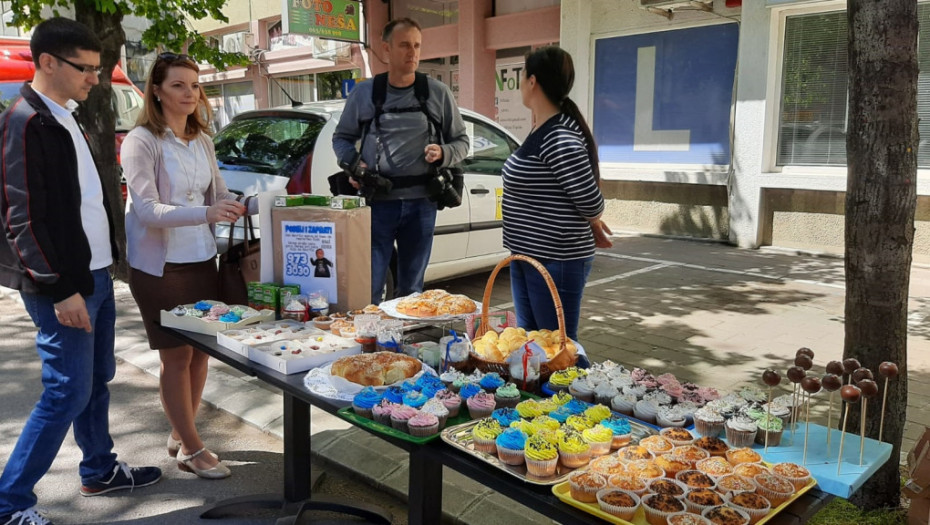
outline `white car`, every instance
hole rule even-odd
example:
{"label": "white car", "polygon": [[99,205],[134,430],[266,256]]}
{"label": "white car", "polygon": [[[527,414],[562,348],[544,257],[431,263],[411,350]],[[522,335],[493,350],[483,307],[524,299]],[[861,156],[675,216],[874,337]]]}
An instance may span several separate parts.
{"label": "white car", "polygon": [[[247,195],[265,191],[286,189],[289,194],[313,193],[330,195],[327,177],[340,170],[332,146],[332,137],[344,105],[344,101],[329,101],[270,109],[249,111],[238,115],[214,137],[220,170],[229,188]],[[518,140],[499,124],[477,113],[462,108],[461,113],[471,142],[468,156],[462,163],[465,173],[465,187],[461,206],[440,211],[437,218],[432,251],[426,274],[426,281],[435,281],[491,268],[508,254],[502,245],[502,224],[501,207],[502,185],[501,170],[506,159],[519,145]],[[396,269],[392,260],[386,293],[391,298]],[[217,238],[223,241],[228,235],[227,228],[217,228]]]}

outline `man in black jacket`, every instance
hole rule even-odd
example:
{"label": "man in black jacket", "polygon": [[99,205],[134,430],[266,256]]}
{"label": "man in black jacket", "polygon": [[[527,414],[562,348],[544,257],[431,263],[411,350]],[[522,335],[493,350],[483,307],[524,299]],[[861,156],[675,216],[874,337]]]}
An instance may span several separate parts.
{"label": "man in black jacket", "polygon": [[29,417],[0,478],[0,525],[46,525],[52,523],[35,510],[34,486],[48,470],[71,426],[84,458],[80,464],[81,495],[88,496],[153,484],[162,477],[157,467],[131,468],[117,459],[108,427],[109,392],[107,384],[115,374],[114,340],[115,306],[109,269],[117,255],[107,199],[84,134],[72,113],[99,80],[101,42],[89,28],[71,20],[55,17],[36,26],[30,45],[36,70],[33,82],[24,84],[20,97],[0,116],[0,223],[5,237],[0,244],[0,285],[18,289],[28,312],[37,328],[36,345],[42,364],[43,393]]}

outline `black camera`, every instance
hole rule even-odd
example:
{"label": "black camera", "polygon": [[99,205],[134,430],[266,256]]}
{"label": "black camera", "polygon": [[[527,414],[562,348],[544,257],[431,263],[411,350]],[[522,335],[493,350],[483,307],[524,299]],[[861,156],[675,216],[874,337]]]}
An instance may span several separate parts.
{"label": "black camera", "polygon": [[358,182],[360,186],[358,193],[363,196],[369,199],[376,194],[386,194],[390,192],[393,186],[390,179],[383,177],[361,165],[361,157],[357,155],[352,162],[346,162],[340,163],[340,167],[343,169],[344,173]]}
{"label": "black camera", "polygon": [[427,193],[430,199],[438,204],[438,209],[459,207],[462,203],[462,193],[464,186],[463,170],[456,168],[439,168],[427,182]]}

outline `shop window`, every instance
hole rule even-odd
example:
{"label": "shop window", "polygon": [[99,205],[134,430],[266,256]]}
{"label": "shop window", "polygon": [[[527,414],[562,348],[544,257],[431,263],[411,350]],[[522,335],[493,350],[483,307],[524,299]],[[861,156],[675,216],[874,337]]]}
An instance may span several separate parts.
{"label": "shop window", "polygon": [[207,86],[203,86],[214,115],[214,130],[218,131],[228,124],[230,120],[238,114],[244,111],[255,109],[255,98],[252,82],[239,82]]}
{"label": "shop window", "polygon": [[[848,78],[847,55],[847,16],[845,11],[830,12],[786,17],[776,160],[777,165],[822,166],[846,166],[846,134],[848,127],[847,102]],[[920,70],[918,81],[918,105],[919,129],[921,137],[930,137],[930,25],[921,24],[918,40],[918,59]],[[918,150],[918,167],[930,169],[930,141],[923,139]],[[918,19],[927,20],[930,16],[930,2],[918,6]]]}
{"label": "shop window", "polygon": [[315,91],[315,83],[313,74],[300,75],[287,77],[277,77],[273,79],[269,79],[269,94],[271,107],[285,106],[291,104],[291,100],[286,96],[288,95],[296,101],[303,102],[312,102],[316,100]]}

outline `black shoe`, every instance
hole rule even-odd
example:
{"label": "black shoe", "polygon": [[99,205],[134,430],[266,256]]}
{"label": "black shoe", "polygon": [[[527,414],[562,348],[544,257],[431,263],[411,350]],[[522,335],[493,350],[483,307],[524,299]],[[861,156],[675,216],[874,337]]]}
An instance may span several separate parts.
{"label": "black shoe", "polygon": [[34,507],[25,510],[16,512],[10,515],[0,516],[0,525],[54,525],[51,521],[42,516]]}
{"label": "black shoe", "polygon": [[154,467],[129,467],[125,462],[117,462],[109,479],[95,482],[81,487],[81,495],[87,497],[96,496],[114,491],[149,486],[159,481],[162,475],[161,469]]}

